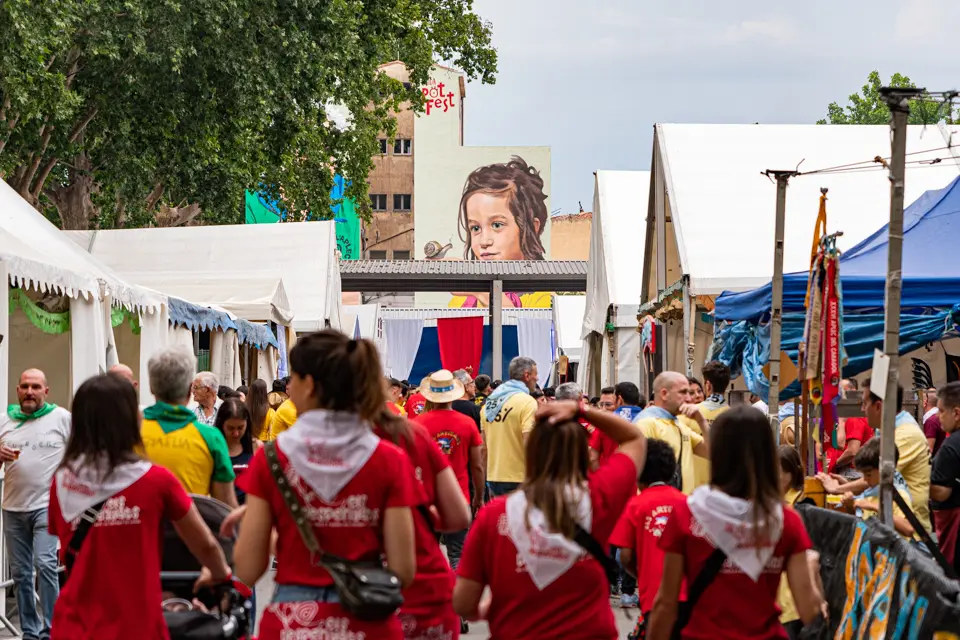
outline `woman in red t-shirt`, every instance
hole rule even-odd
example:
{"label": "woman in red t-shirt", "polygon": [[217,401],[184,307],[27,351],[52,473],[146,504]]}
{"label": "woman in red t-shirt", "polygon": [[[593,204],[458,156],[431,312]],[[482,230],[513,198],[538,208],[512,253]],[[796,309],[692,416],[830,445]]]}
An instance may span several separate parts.
{"label": "woman in red t-shirt", "polygon": [[469,507],[447,458],[432,438],[421,425],[384,412],[375,431],[381,437],[403,448],[409,457],[423,489],[423,501],[414,515],[416,540],[417,570],[413,583],[404,591],[404,603],[400,610],[401,623],[405,639],[438,638],[458,639],[460,631],[460,619],[453,611],[451,600],[455,576],[438,543],[435,531],[459,531],[466,528],[471,520]]}
{"label": "woman in red t-shirt", "polygon": [[[290,353],[291,378],[288,393],[299,414],[294,426],[276,437],[276,449],[281,468],[308,515],[319,546],[327,553],[352,561],[379,561],[382,557],[406,588],[413,580],[416,569],[415,540],[412,508],[424,502],[410,460],[400,448],[375,436],[371,424],[382,416],[386,403],[376,347],[368,340],[353,340],[334,330],[325,330],[300,339]],[[267,463],[264,449],[257,450],[247,471],[237,483],[247,494],[246,510],[234,553],[237,576],[247,584],[255,584],[268,568],[272,530],[276,528],[277,589],[260,622],[260,640],[273,640],[289,635],[354,636],[390,640],[403,638],[399,618],[394,615],[383,621],[360,621],[342,608],[330,574],[317,565],[300,534]]]}
{"label": "woman in red t-shirt", "polygon": [[55,640],[126,640],[130,638],[164,640],[169,638],[161,607],[161,554],[164,519],[173,521],[175,529],[199,561],[210,569],[202,583],[223,582],[230,574],[223,551],[177,479],[168,471],[140,458],[134,450],[142,446],[136,393],[129,381],[109,373],[89,379],[77,390],[72,407],[72,429],[60,468],[56,471],[50,493],[49,530],[60,539],[61,561],[68,565],[68,549],[82,515],[89,509],[102,503],[96,519],[77,553],[55,606],[50,639]]}
{"label": "woman in red t-shirt", "polygon": [[[688,603],[693,612],[680,633],[683,639],[787,639],[776,602],[781,573],[785,571],[801,619],[807,624],[817,617],[821,603],[812,583],[805,552],[812,546],[799,515],[781,502],[779,463],[772,432],[765,416],[749,406],[731,408],[716,419],[710,432],[711,484],[697,488],[687,501],[676,505],[658,544],[666,553],[661,584],[655,600],[647,637],[653,640],[669,640],[678,616],[678,600],[684,579],[691,592],[701,571],[719,548],[725,556],[723,565],[697,601]],[[687,593],[691,602],[696,595]]]}
{"label": "woman in red t-shirt", "polygon": [[[469,619],[487,619],[492,639],[568,639],[616,640],[618,634],[609,600],[609,585],[602,564],[573,541],[578,523],[605,549],[610,535],[624,507],[636,491],[636,479],[645,459],[646,441],[638,427],[612,413],[585,408],[582,413],[576,401],[559,401],[540,407],[539,418],[526,444],[526,478],[517,491],[492,501],[480,510],[470,531],[462,554],[453,601],[455,611]],[[590,475],[587,434],[576,418],[582,418],[617,441],[621,447],[605,466]],[[489,586],[493,598],[481,603],[484,587]]]}

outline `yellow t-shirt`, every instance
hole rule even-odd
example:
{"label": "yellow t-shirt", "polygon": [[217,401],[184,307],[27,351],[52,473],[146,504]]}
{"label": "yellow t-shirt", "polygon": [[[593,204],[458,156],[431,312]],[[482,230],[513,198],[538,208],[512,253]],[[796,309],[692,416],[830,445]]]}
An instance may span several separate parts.
{"label": "yellow t-shirt", "polygon": [[156,465],[164,467],[176,476],[188,493],[209,496],[212,482],[232,482],[235,478],[225,439],[217,428],[193,422],[179,427],[164,426],[156,420],[146,418],[142,421],[141,430],[143,444],[138,453]]}
{"label": "yellow t-shirt", "polygon": [[[778,590],[777,604],[781,611],[779,621],[783,624],[800,619],[788,582],[786,572],[786,566],[784,568]],[[787,491],[783,501],[790,506],[795,506],[799,500],[804,498],[803,491],[790,488]]]}
{"label": "yellow t-shirt", "polygon": [[538,407],[537,401],[531,396],[525,393],[515,393],[503,403],[493,421],[488,421],[485,410],[481,407],[481,423],[487,450],[487,480],[494,482],[522,482],[525,478],[525,454],[523,440],[523,435],[531,432],[535,423],[535,418]]}
{"label": "yellow t-shirt", "polygon": [[704,441],[703,437],[689,428],[685,422],[672,419],[649,417],[644,417],[640,416],[633,422],[639,426],[646,437],[662,440],[668,443],[677,454],[683,484],[682,491],[687,495],[691,494],[696,486],[696,480],[693,449]]}
{"label": "yellow t-shirt", "polygon": [[[898,492],[908,506],[916,513],[916,509],[913,508],[913,505],[910,494],[899,489]],[[879,511],[868,510],[864,509],[862,512],[862,517],[865,521],[879,516]],[[906,519],[902,510],[895,502],[892,506],[892,512],[895,517]],[[879,499],[874,498],[865,499],[874,504],[879,508]],[[911,537],[902,536],[907,539],[922,540],[916,532]]]}
{"label": "yellow t-shirt", "polygon": [[254,436],[259,440],[264,442],[272,439],[270,431],[272,423],[276,413],[274,409],[268,407],[268,409],[263,422],[259,430]]}
{"label": "yellow t-shirt", "polygon": [[[693,461],[696,479],[695,484],[697,487],[709,483],[710,479],[711,468],[709,459],[698,456],[695,456]],[[706,401],[697,406],[701,413],[709,424],[712,425],[716,418],[730,408],[728,404],[717,406],[712,403]],[[693,431],[702,436],[704,435],[695,421],[684,418],[685,423]]]}
{"label": "yellow t-shirt", "polygon": [[929,446],[922,430],[909,413],[903,412],[897,416],[895,432],[895,442],[899,455],[897,467],[907,484],[914,512],[926,530],[930,531],[930,514],[928,506],[931,468]]}
{"label": "yellow t-shirt", "polygon": [[275,439],[279,434],[288,429],[295,423],[298,415],[296,408],[292,401],[293,400],[287,399],[277,409],[271,422],[270,431],[270,440]]}

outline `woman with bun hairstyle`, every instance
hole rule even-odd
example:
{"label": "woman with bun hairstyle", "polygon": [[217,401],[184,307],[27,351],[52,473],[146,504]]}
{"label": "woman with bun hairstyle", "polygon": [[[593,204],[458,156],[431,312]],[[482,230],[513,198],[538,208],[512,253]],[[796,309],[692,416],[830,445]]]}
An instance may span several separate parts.
{"label": "woman with bun hairstyle", "polygon": [[[465,243],[464,260],[544,260],[546,252],[542,240],[549,217],[546,204],[547,196],[544,192],[544,181],[537,169],[517,155],[507,162],[488,165],[476,169],[468,176],[460,202],[458,227],[460,239]],[[504,293],[503,307],[550,308],[551,295],[545,291],[527,294]],[[489,293],[455,293],[448,307],[489,307]]]}
{"label": "woman with bun hairstyle", "polygon": [[[319,546],[325,552],[349,561],[378,561],[382,558],[404,587],[412,584],[416,570],[414,508],[423,503],[422,492],[408,456],[397,446],[374,435],[373,424],[382,417],[385,401],[379,356],[371,341],[349,339],[338,331],[326,330],[302,337],[291,350],[289,395],[299,415],[294,425],[277,437],[275,445],[281,469],[307,514]],[[399,616],[393,615],[382,621],[361,621],[342,608],[331,575],[318,565],[305,545],[268,465],[265,448],[260,448],[238,484],[248,495],[235,552],[236,575],[247,584],[255,584],[268,568],[272,530],[277,528],[275,592],[262,617],[259,639],[266,640],[305,634],[402,640]]]}
{"label": "woman with bun hairstyle", "polygon": [[417,570],[413,583],[404,590],[404,603],[400,610],[401,624],[405,639],[438,638],[458,639],[461,629],[461,623],[451,604],[455,576],[439,545],[437,533],[462,531],[469,525],[471,517],[469,506],[446,456],[423,426],[396,415],[385,409],[377,423],[375,433],[382,438],[399,446],[408,454],[423,491],[423,500],[414,513]]}
{"label": "woman with bun hairstyle", "polygon": [[[526,443],[526,478],[516,491],[495,499],[480,510],[468,535],[461,558],[453,600],[454,609],[467,619],[487,619],[491,637],[501,640],[589,638],[599,640],[617,640],[618,633],[609,599],[610,587],[606,573],[599,560],[574,541],[578,526],[592,537],[600,549],[605,549],[618,519],[636,490],[636,482],[646,457],[646,440],[638,427],[610,412],[584,407],[571,399],[544,405]],[[587,434],[578,419],[588,422],[618,443],[619,449],[601,469],[590,474]],[[491,599],[481,601],[485,587],[490,587]]]}

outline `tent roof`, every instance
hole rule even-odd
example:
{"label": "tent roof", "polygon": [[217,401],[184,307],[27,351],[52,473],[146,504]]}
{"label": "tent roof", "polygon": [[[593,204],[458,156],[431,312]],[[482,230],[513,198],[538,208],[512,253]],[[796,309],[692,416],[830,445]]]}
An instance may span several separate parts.
{"label": "tent roof", "polygon": [[68,232],[75,241],[122,274],[161,273],[181,276],[214,286],[231,278],[246,279],[267,277],[282,280],[294,319],[293,326],[296,331],[312,331],[323,329],[326,320],[337,329],[340,323],[340,288],[333,220],[312,222],[253,225],[229,225],[80,232]]}
{"label": "tent roof", "polygon": [[366,339],[375,340],[377,336],[377,322],[380,315],[380,305],[376,303],[356,305],[345,305],[342,311],[346,314],[352,314],[356,316],[361,337]]}
{"label": "tent roof", "polygon": [[143,285],[200,305],[219,307],[239,318],[251,321],[271,321],[288,327],[294,317],[282,280],[276,277],[255,275],[239,276],[227,273],[215,280],[201,280],[189,274],[153,271],[127,273],[130,279]]}
{"label": "tent roof", "polygon": [[646,227],[645,220],[649,203],[650,171],[597,171],[596,175],[594,205],[591,227],[590,254],[588,264],[588,283],[583,324],[580,332],[584,337],[591,331],[602,332],[610,304],[637,304],[641,302]]}
{"label": "tent roof", "polygon": [[[656,126],[655,152],[659,152],[682,273],[689,275],[694,294],[711,295],[726,291],[742,291],[763,285],[772,278],[776,188],[761,172],[768,169],[799,169],[809,171],[872,160],[875,156],[890,156],[889,126],[763,125],[695,125],[661,124]],[[791,179],[788,190],[784,272],[803,271],[809,267],[809,249],[819,205],[820,187],[828,187],[828,233],[841,230],[845,233],[838,243],[841,250],[853,246],[889,219],[890,188],[887,171],[878,165],[868,170],[807,175]],[[940,164],[908,164],[905,186],[908,203],[927,190],[941,187],[959,174],[944,140],[936,127],[910,126],[907,147],[910,162],[945,158]]]}
{"label": "tent roof", "polygon": [[[903,285],[901,308],[950,307],[960,302],[960,270],[955,265],[955,247],[960,241],[960,176],[944,188],[925,193],[905,210],[902,265]],[[879,308],[884,306],[887,265],[888,231],[889,224],[885,224],[864,240],[840,256],[840,264],[844,310]],[[770,311],[772,297],[770,283],[757,289],[740,293],[727,293],[717,299],[716,318],[726,320],[741,320],[757,318]],[[784,310],[802,310],[809,273],[802,271],[784,276]]]}
{"label": "tent roof", "polygon": [[113,300],[129,307],[155,308],[164,302],[162,297],[126,282],[108,267],[62,236],[61,232],[4,182],[0,179],[0,259],[6,263],[9,277],[14,284],[22,287],[56,291],[68,296],[101,297],[101,284]]}

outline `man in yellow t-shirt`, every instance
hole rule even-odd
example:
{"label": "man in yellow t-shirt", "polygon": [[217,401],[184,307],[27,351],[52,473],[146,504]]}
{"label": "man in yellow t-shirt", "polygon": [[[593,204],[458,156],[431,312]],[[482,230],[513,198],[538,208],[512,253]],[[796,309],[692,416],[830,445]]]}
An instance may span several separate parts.
{"label": "man in yellow t-shirt", "polygon": [[297,419],[298,415],[297,409],[291,399],[287,399],[277,408],[270,426],[270,439],[274,440],[279,434],[293,426]]}
{"label": "man in yellow t-shirt", "polygon": [[[698,405],[698,409],[709,425],[712,425],[716,418],[729,408],[725,395],[730,382],[730,370],[728,366],[718,361],[711,361],[702,368],[703,386],[706,398]],[[710,483],[710,462],[707,458],[696,457],[694,461],[695,477],[695,487]],[[691,430],[697,431],[696,426],[690,426]]]}
{"label": "man in yellow t-shirt", "polygon": [[537,364],[530,358],[519,356],[511,361],[508,370],[510,379],[499,386],[488,398],[481,411],[481,423],[487,454],[487,480],[491,496],[505,495],[516,489],[525,477],[525,447],[528,436],[534,427],[538,405],[530,393],[535,388],[537,381]]}
{"label": "man in yellow t-shirt", "polygon": [[[709,452],[706,438],[709,434],[709,425],[696,406],[688,403],[689,383],[685,375],[674,372],[663,372],[654,381],[654,401],[634,421],[641,429],[646,437],[662,440],[670,444],[677,456],[679,474],[676,484],[680,490],[689,495],[697,485],[693,461],[695,456],[709,458]],[[685,420],[678,419],[678,416],[687,418],[696,422],[700,429],[700,434],[690,430]]]}

